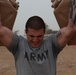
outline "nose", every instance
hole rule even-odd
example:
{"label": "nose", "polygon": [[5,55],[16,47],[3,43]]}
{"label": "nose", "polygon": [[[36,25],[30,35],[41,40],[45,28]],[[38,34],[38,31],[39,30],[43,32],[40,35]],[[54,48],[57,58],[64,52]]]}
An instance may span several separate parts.
{"label": "nose", "polygon": [[37,42],[38,41],[38,37],[34,37],[33,40],[33,42]]}

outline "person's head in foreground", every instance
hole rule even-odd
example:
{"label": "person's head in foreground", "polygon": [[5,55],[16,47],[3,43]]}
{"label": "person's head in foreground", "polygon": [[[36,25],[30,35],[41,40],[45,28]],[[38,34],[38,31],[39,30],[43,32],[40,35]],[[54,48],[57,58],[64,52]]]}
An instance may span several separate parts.
{"label": "person's head in foreground", "polygon": [[45,24],[43,20],[43,19],[38,16],[32,16],[34,17],[30,17],[26,23],[26,27],[24,28],[27,30],[25,30],[28,42],[31,46],[35,48],[39,47],[42,43],[44,37],[45,31]]}

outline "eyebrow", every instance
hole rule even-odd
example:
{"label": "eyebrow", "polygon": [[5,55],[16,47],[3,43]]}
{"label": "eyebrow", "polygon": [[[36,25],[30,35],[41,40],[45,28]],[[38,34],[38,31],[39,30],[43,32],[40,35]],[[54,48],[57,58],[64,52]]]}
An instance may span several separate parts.
{"label": "eyebrow", "polygon": [[[39,35],[35,37],[40,37],[44,35]],[[30,35],[28,36],[34,37],[36,36]]]}

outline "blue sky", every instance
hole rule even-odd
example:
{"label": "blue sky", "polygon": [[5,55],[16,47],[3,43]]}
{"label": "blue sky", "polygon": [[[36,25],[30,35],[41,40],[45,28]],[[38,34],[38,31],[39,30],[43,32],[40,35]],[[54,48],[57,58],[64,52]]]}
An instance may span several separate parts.
{"label": "blue sky", "polygon": [[53,12],[53,8],[51,6],[51,1],[49,0],[16,0],[18,1],[20,6],[19,7],[17,16],[15,22],[14,26],[13,31],[19,30],[19,34],[22,35],[24,35],[25,25],[26,22],[28,18],[34,15],[36,15],[42,17],[46,24],[50,26],[48,27],[53,30],[59,30],[59,27],[54,16]]}

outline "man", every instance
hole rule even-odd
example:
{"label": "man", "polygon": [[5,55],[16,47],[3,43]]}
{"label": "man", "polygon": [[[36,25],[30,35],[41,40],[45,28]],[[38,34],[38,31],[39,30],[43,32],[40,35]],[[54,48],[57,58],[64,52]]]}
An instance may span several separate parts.
{"label": "man", "polygon": [[45,39],[44,40],[45,28],[45,24],[43,20],[43,19],[38,16],[34,16],[30,17],[26,23],[25,30],[26,28],[25,32],[27,37],[27,39],[26,39],[21,36],[19,36],[15,34],[7,28],[5,27],[1,24],[0,25],[0,40],[8,49],[14,56],[16,65],[17,75],[56,75],[56,60],[59,53],[65,46],[69,40],[73,37],[76,32],[76,25],[72,25],[74,24],[70,21],[69,21],[67,26],[61,29],[60,30],[57,34],[54,34],[50,36]]}
{"label": "man", "polygon": [[26,30],[27,40],[21,36],[18,36],[14,34],[8,29],[5,27],[3,27],[0,23],[0,40],[4,45],[5,46],[12,52],[15,58],[17,73],[17,75],[55,75],[56,71],[55,68],[56,70],[56,59],[58,54],[70,39],[74,34],[75,32],[76,34],[76,26],[74,26],[69,23],[68,22],[68,26],[62,29],[57,33],[59,34],[55,34],[50,36],[46,39],[43,39],[45,31],[45,24],[40,17],[36,16],[32,17],[27,21],[26,26]]}

